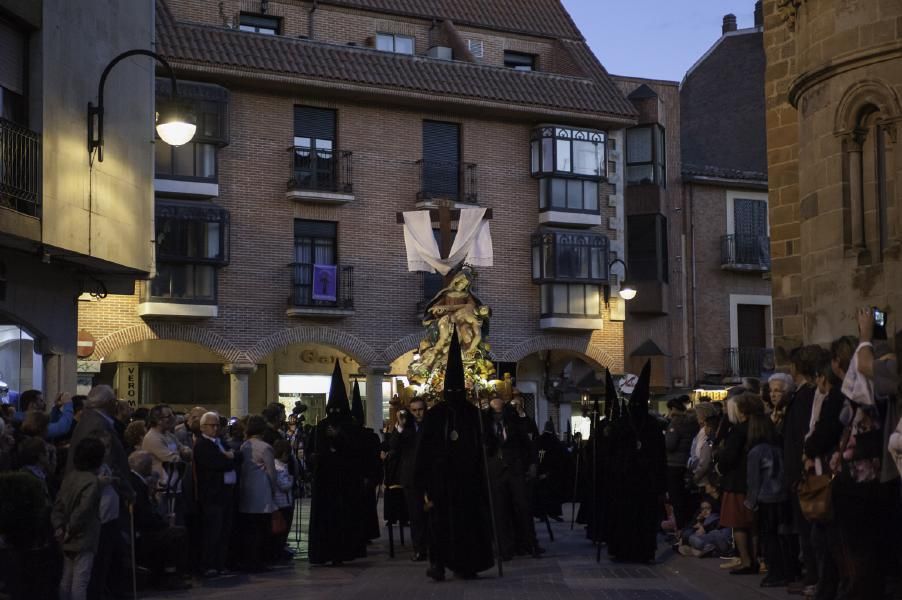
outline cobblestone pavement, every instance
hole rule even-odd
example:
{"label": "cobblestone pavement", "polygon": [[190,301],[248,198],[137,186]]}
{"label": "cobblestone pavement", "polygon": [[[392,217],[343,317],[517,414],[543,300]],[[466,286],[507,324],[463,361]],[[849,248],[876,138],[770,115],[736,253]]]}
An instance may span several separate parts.
{"label": "cobblestone pavement", "polygon": [[571,531],[568,523],[552,523],[555,541],[551,542],[543,525],[536,523],[540,543],[549,550],[541,559],[519,558],[504,564],[504,578],[498,579],[496,570],[481,574],[476,581],[460,581],[451,577],[443,583],[435,583],[425,577],[425,564],[410,562],[410,546],[401,547],[396,533],[396,557],[390,559],[386,534],[369,547],[369,558],[335,567],[311,566],[302,559],[260,575],[238,575],[197,582],[193,590],[180,593],[140,594],[142,598],[207,598],[221,600],[345,599],[370,598],[377,600],[451,599],[456,600],[486,599],[537,600],[551,599],[570,600],[606,599],[617,600],[686,600],[719,599],[740,600],[790,598],[782,588],[765,590],[758,587],[760,576],[732,576],[719,568],[720,560],[687,558],[674,554],[670,548],[661,544],[656,565],[631,565],[612,563],[602,551],[601,565],[595,564],[593,547],[586,541],[581,526]]}

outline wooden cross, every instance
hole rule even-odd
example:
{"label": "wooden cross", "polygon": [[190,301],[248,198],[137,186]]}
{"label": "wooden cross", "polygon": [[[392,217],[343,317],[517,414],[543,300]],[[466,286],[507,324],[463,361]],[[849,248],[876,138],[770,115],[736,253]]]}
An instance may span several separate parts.
{"label": "wooden cross", "polygon": [[[431,221],[439,223],[439,244],[440,258],[447,259],[450,254],[452,246],[452,222],[460,220],[460,209],[453,209],[454,201],[446,199],[438,199],[436,202],[438,208],[429,210]],[[486,210],[483,218],[486,220],[492,220],[492,208]],[[404,224],[404,219],[403,212],[398,212],[396,218],[398,224]],[[451,275],[450,273],[444,276],[444,282],[446,285],[450,283]]]}

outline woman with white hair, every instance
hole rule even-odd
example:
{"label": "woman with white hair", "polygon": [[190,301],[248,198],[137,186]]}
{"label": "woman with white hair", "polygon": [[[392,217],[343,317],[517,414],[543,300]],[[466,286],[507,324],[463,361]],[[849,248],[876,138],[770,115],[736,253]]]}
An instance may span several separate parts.
{"label": "woman with white hair", "polygon": [[795,381],[788,373],[774,373],[768,380],[768,387],[769,395],[772,406],[772,410],[770,417],[776,427],[778,436],[782,436],[783,425],[786,409],[790,396],[795,390]]}

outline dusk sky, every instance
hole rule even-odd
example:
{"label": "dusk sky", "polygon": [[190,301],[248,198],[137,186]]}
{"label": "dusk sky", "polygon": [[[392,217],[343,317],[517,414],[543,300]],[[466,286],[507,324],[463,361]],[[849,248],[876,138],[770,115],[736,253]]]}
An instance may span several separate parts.
{"label": "dusk sky", "polygon": [[611,74],[680,81],[685,73],[720,36],[723,16],[728,13],[736,14],[739,29],[753,27],[754,0],[629,0],[625,2],[609,0],[562,0],[564,4],[596,55]]}

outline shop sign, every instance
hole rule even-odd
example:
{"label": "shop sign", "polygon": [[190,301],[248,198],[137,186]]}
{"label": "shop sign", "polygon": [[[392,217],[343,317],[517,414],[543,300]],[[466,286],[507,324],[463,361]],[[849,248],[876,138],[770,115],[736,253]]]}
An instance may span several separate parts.
{"label": "shop sign", "polygon": [[102,361],[98,360],[78,360],[77,363],[77,373],[99,373],[101,370]]}
{"label": "shop sign", "polygon": [[[333,365],[338,356],[326,353],[322,353],[313,348],[306,348],[300,352],[299,357],[302,362],[310,364],[324,364]],[[350,364],[354,362],[352,358],[348,356],[345,356],[340,358],[342,364]]]}
{"label": "shop sign", "polygon": [[121,363],[119,366],[119,382],[120,394],[124,394],[124,399],[130,403],[135,405],[139,403],[139,386],[140,380],[139,365],[136,363]]}

